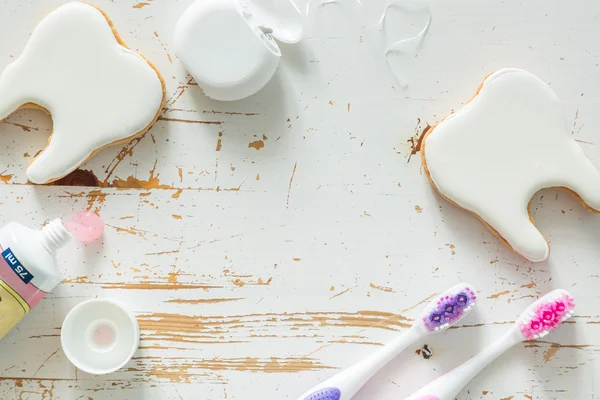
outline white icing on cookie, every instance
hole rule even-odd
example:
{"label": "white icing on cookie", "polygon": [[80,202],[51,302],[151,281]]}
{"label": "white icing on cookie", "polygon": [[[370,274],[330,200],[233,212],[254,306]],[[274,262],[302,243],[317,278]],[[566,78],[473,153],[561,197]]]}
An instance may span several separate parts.
{"label": "white icing on cookie", "polygon": [[154,121],[163,104],[163,84],[158,74],[143,57],[119,44],[107,20],[101,11],[85,3],[73,2],[59,7],[46,16],[35,28],[21,56],[5,68],[0,77],[0,121],[28,102],[44,107],[51,115],[53,120],[53,134],[46,149],[32,161],[27,170],[27,178],[34,183],[46,183],[60,178],[77,168],[99,149],[108,145],[128,139],[146,130]]}
{"label": "white icing on cookie", "polygon": [[503,238],[517,252],[532,261],[544,261],[549,255],[549,245],[532,223],[528,213],[528,205],[533,195],[541,189],[551,187],[564,187],[577,193],[590,208],[600,211],[600,174],[569,133],[559,101],[553,91],[541,80],[527,71],[516,69],[503,69],[489,76],[484,82],[477,96],[464,107],[444,120],[425,138],[423,154],[430,179],[441,194],[451,201],[476,214]]}

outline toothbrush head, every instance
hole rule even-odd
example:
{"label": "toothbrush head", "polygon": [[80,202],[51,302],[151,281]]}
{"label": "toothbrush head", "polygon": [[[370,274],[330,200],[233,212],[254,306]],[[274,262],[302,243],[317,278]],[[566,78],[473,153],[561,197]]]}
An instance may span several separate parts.
{"label": "toothbrush head", "polygon": [[470,284],[462,283],[451,288],[435,298],[432,302],[428,304],[422,315],[422,320],[425,328],[430,333],[438,332],[446,329],[457,322],[463,319],[472,309],[475,305],[477,297],[475,289]]}
{"label": "toothbrush head", "polygon": [[558,289],[547,294],[528,307],[520,316],[517,323],[523,335],[530,340],[542,338],[555,329],[563,322],[571,317],[575,306],[574,299],[566,290]]}
{"label": "toothbrush head", "polygon": [[313,393],[308,396],[303,400],[340,400],[341,396],[341,392],[339,389],[331,387],[333,388],[324,388]]}

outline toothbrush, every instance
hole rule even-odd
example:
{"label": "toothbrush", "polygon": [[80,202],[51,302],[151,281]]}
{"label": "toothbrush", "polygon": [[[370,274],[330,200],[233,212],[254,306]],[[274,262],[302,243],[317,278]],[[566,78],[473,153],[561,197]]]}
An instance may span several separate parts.
{"label": "toothbrush", "polygon": [[430,303],[416,322],[408,331],[364,360],[341,372],[310,390],[297,400],[350,400],[369,379],[385,365],[413,343],[427,335],[443,331],[453,324],[459,321],[471,311],[477,298],[475,290],[469,285],[464,282],[455,286],[438,296]]}
{"label": "toothbrush", "polygon": [[545,336],[566,320],[571,317],[575,305],[572,297],[567,291],[560,289],[551,292],[539,299],[527,308],[508,332],[502,337],[483,351],[453,370],[437,379],[404,400],[453,400],[467,384],[484,368],[504,352],[522,341],[537,339]]}

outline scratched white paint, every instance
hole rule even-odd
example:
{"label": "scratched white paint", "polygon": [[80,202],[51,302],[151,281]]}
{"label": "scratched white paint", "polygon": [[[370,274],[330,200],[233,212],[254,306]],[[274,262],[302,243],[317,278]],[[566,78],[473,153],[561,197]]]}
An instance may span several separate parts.
{"label": "scratched white paint", "polygon": [[[299,394],[395,337],[420,312],[419,302],[463,279],[481,290],[479,309],[463,326],[426,341],[435,353],[428,361],[415,353],[423,342],[396,359],[357,395],[356,399],[399,399],[465,360],[500,335],[533,299],[558,286],[570,290],[578,302],[577,318],[543,341],[517,346],[475,379],[458,399],[593,399],[600,377],[599,256],[600,221],[564,191],[544,190],[533,199],[533,216],[553,246],[550,261],[533,265],[513,254],[472,216],[448,204],[434,193],[422,171],[418,155],[411,158],[410,138],[466,102],[487,73],[509,66],[526,68],[550,83],[564,104],[566,120],[583,149],[598,167],[599,95],[599,4],[595,2],[468,0],[411,2],[390,10],[384,33],[374,27],[385,5],[383,1],[364,1],[365,10],[351,0],[311,8],[307,37],[300,45],[284,46],[281,68],[266,89],[242,102],[220,103],[209,100],[194,85],[170,49],[173,26],[190,1],[149,0],[141,7],[133,1],[94,1],[110,15],[127,45],[142,52],[164,74],[170,100],[160,122],[117,164],[121,146],[105,149],[82,167],[108,183],[120,178],[126,187],[150,181],[153,190],[26,186],[24,167],[45,143],[51,128],[51,119],[36,111],[18,111],[0,126],[0,174],[13,185],[0,185],[0,221],[16,220],[34,227],[87,206],[100,211],[108,225],[103,243],[82,247],[71,243],[60,255],[65,281],[0,343],[0,400],[133,399],[220,399],[295,400]],[[143,337],[141,350],[124,370],[103,378],[75,371],[60,349],[59,327],[68,310],[82,300],[107,296],[124,302],[139,315]],[[0,68],[19,54],[36,22],[62,1],[3,0],[0,7]],[[427,22],[429,8],[432,23],[416,54],[390,55],[391,72],[382,54],[389,44],[417,35]],[[217,124],[188,123],[175,120],[211,121]]]}

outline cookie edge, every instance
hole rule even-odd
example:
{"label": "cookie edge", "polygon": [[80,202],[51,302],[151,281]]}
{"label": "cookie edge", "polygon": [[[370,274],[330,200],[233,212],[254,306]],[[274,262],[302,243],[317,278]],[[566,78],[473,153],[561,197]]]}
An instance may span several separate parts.
{"label": "cookie edge", "polygon": [[[504,237],[488,223],[485,219],[475,212],[459,205],[440,191],[433,180],[429,169],[427,165],[427,161],[425,151],[428,137],[434,132],[436,128],[455,112],[452,112],[434,125],[426,133],[422,141],[421,152],[421,160],[426,175],[429,181],[437,193],[448,202],[474,215],[502,242],[506,245],[515,253],[532,262],[538,263],[546,261],[550,257],[551,251],[551,247],[545,235],[536,227],[546,242],[548,249],[548,254],[543,260],[533,260],[525,256],[512,247]],[[600,214],[600,210],[597,210],[588,205],[578,193],[564,186],[551,186],[543,189],[557,188],[565,190],[573,194],[578,201],[589,211],[595,214]],[[488,74],[479,85],[473,97],[466,102],[460,109],[462,109],[479,95],[487,80],[493,75],[501,71],[502,69]],[[535,225],[535,221],[531,215],[531,205],[533,200],[533,196],[528,202],[527,209],[528,215],[531,223]]]}
{"label": "cookie edge", "polygon": [[[136,138],[145,134],[156,122],[160,116],[164,107],[166,100],[166,85],[164,79],[156,66],[143,55],[127,46],[119,34],[114,24],[106,12],[94,5],[86,2],[78,2],[92,7],[100,12],[105,19],[111,30],[115,39],[119,45],[139,55],[155,72],[161,84],[162,90],[162,97],[160,105],[154,117],[146,127],[130,136],[107,144],[94,150],[87,158],[73,169],[63,175],[41,183],[35,183],[28,180],[28,182],[37,185],[47,185],[63,178],[79,168],[88,161],[95,155],[106,148],[117,145],[127,143]],[[45,108],[35,103],[29,102],[18,107],[7,116],[7,118],[15,112],[22,109],[37,109],[41,110],[52,118],[51,113]],[[46,146],[29,162],[25,168],[25,173],[37,158],[45,152],[54,134],[54,122],[53,124],[52,131],[49,137]],[[58,7],[45,14],[42,20],[57,9]],[[0,120],[0,123],[4,122],[5,119]]]}

